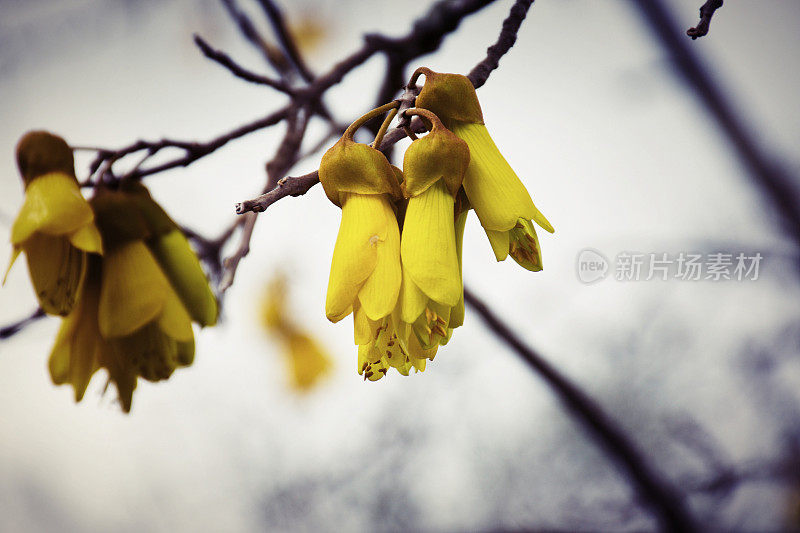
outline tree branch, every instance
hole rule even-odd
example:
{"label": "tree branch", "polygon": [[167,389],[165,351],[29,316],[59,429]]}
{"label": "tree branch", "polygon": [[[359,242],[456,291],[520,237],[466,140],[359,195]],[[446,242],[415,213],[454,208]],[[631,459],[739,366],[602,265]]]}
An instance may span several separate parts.
{"label": "tree branch", "polygon": [[163,139],[159,141],[150,141],[140,140],[128,146],[115,150],[101,149],[90,166],[90,178],[80,184],[84,187],[93,185],[91,178],[104,164],[110,165],[128,155],[144,150],[148,152],[146,160],[165,148],[176,148],[184,150],[184,156],[176,158],[156,166],[141,169],[141,164],[144,160],[124,177],[138,179],[174,168],[187,166],[222,147],[232,140],[239,138],[248,134],[277,124],[287,117],[291,109],[290,105],[271,114],[230,131],[203,143],[182,141],[170,139]]}
{"label": "tree branch", "polygon": [[269,65],[273,67],[283,79],[289,78],[289,65],[285,57],[274,47],[269,44],[260,34],[253,23],[245,13],[240,10],[234,0],[221,0],[222,3],[229,15],[237,25],[242,36],[262,54]]}
{"label": "tree branch", "polygon": [[300,53],[296,44],[289,32],[282,13],[272,0],[258,0],[271,24],[278,40],[282,47],[285,54],[291,61],[302,78],[307,82],[312,82],[315,77],[306,64]]}
{"label": "tree branch", "polygon": [[696,526],[679,492],[665,481],[651,466],[645,457],[617,424],[597,403],[526,344],[478,297],[465,287],[464,292],[465,301],[481,318],[489,329],[527,363],[553,390],[560,400],[612,459],[617,466],[634,482],[645,504],[656,513],[663,530],[682,532],[697,531]]}
{"label": "tree branch", "polygon": [[723,5],[723,0],[707,0],[700,8],[700,20],[697,26],[691,28],[686,31],[686,34],[694,40],[708,34],[710,27],[711,20],[717,9],[721,8]]}
{"label": "tree branch", "polygon": [[38,308],[27,317],[9,325],[0,328],[0,340],[5,339],[12,336],[28,325],[47,315],[45,313],[41,308]]}
{"label": "tree branch", "polygon": [[235,76],[246,81],[257,84],[269,86],[277,90],[290,95],[293,93],[292,89],[284,82],[253,73],[237,64],[232,58],[222,51],[212,48],[199,34],[194,34],[193,38],[195,43],[206,57],[224,67]]}
{"label": "tree branch", "polygon": [[772,205],[779,218],[779,222],[784,232],[793,242],[796,247],[800,249],[800,194],[794,178],[788,175],[784,168],[775,164],[760,148],[752,131],[726,97],[724,92],[705,68],[692,46],[680,37],[680,29],[662,0],[633,0],[633,4],[637,7],[677,66],[676,70],[698,98],[732,145],[766,203]]}
{"label": "tree branch", "polygon": [[487,80],[492,71],[498,68],[500,58],[508,52],[515,43],[519,29],[526,16],[528,11],[534,0],[516,0],[510,11],[508,17],[504,20],[500,34],[496,43],[488,48],[486,58],[476,65],[467,76],[476,88],[480,88]]}

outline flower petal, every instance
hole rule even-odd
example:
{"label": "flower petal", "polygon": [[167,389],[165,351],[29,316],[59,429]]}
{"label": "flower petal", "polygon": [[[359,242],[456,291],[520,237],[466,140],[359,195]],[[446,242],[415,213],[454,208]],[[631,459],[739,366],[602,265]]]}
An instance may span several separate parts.
{"label": "flower petal", "polygon": [[102,240],[99,231],[94,223],[90,223],[81,227],[69,236],[70,242],[77,248],[91,253],[102,254],[103,252]]}
{"label": "flower petal", "polygon": [[216,299],[209,286],[208,281],[197,257],[191,248],[187,239],[178,228],[165,234],[149,240],[147,244],[183,304],[193,320],[197,322],[202,326],[210,326],[216,323],[218,311]]}
{"label": "flower petal", "polygon": [[[342,221],[333,251],[333,259],[331,263],[331,273],[328,282],[328,293],[325,303],[325,313],[330,321],[337,322],[349,314],[359,291],[378,263],[378,253],[379,243],[387,241],[390,226],[385,216],[381,216],[386,208],[391,209],[385,199],[380,196],[357,194],[346,194],[342,208]],[[393,222],[394,226],[393,230],[397,231],[397,222]]]}
{"label": "flower petal", "polygon": [[169,287],[168,287],[163,309],[158,319],[158,324],[161,330],[170,337],[178,341],[185,342],[193,340],[193,332],[191,322],[191,318],[175,292]]}
{"label": "flower petal", "polygon": [[454,121],[452,125],[454,133],[468,143],[471,159],[463,183],[464,189],[484,228],[498,231],[511,229],[519,218],[534,220],[549,232],[553,232],[552,226],[534,205],[528,192],[513,170],[497,148],[483,124],[471,124]]}
{"label": "flower petal", "polygon": [[12,244],[20,244],[30,238],[34,231],[54,235],[64,235],[75,231],[80,227],[91,223],[93,219],[92,210],[81,194],[75,178],[63,173],[51,173],[33,179],[27,187],[24,204],[13,226],[11,238]]}
{"label": "flower petal", "polygon": [[157,381],[169,378],[174,370],[178,365],[178,343],[172,338],[161,330],[159,326],[151,322],[130,335],[113,339],[107,343],[111,346],[115,358],[123,361],[145,379],[149,381]]}
{"label": "flower petal", "polygon": [[18,257],[22,251],[22,248],[19,246],[14,246],[12,252],[8,266],[1,284],[0,285],[5,285],[6,281],[11,269],[15,262]]}
{"label": "flower petal", "polygon": [[429,301],[429,299],[417,286],[413,281],[410,276],[407,269],[403,269],[401,290],[400,295],[400,303],[401,311],[400,316],[403,322],[412,323],[422,314]]}
{"label": "flower petal", "polygon": [[485,231],[494,253],[497,261],[504,261],[508,255],[509,249],[509,231],[499,231],[489,230],[484,228]]}
{"label": "flower petal", "polygon": [[[456,242],[459,265],[459,272],[463,281],[463,239],[466,221],[469,210],[465,210],[456,216],[455,223]],[[465,313],[465,306],[463,288],[463,282],[460,297],[456,306],[452,309],[448,326],[450,328],[455,328],[459,327],[463,324]]]}
{"label": "flower petal", "polygon": [[101,335],[107,339],[129,335],[136,331],[159,316],[164,308],[169,283],[150,252],[141,240],[133,240],[105,254],[103,261],[102,282],[99,306],[99,324]]}
{"label": "flower petal", "polygon": [[50,314],[66,316],[75,307],[79,286],[85,273],[86,254],[73,246],[69,242],[64,236],[53,236],[41,233],[35,233],[23,244],[23,248],[26,253],[30,277],[39,302],[45,312]]}
{"label": "flower petal", "polygon": [[404,222],[401,250],[403,268],[423,293],[431,299],[449,306],[456,305],[460,297],[462,288],[455,237],[454,220],[454,199],[449,193],[443,181],[439,180],[420,195],[409,200]]}
{"label": "flower petal", "polygon": [[354,327],[354,343],[357,345],[363,345],[371,343],[374,339],[374,329],[361,306],[356,305],[353,313]]}
{"label": "flower petal", "polygon": [[94,276],[90,273],[81,291],[77,306],[69,316],[63,320],[49,359],[49,367],[51,378],[55,384],[69,383],[73,385],[76,402],[81,401],[92,375],[98,368],[98,353],[102,345],[97,323],[97,315],[99,292],[99,272],[95,272]]}
{"label": "flower petal", "polygon": [[339,321],[350,313],[358,292],[370,274],[374,271],[378,258],[377,243],[386,239],[387,230],[382,217],[375,217],[375,212],[380,212],[381,198],[377,196],[354,194],[346,194],[344,199],[342,209],[342,219],[334,249],[326,299],[326,316],[333,322]]}
{"label": "flower petal", "polygon": [[[372,320],[378,320],[390,314],[396,305],[401,283],[400,242],[400,234],[393,209],[385,197],[381,197],[379,207],[373,215],[376,222],[382,225],[381,231],[374,234],[370,238],[377,250],[377,256],[375,268],[358,293],[358,298],[367,316]],[[384,239],[377,238],[380,233],[385,235]]]}

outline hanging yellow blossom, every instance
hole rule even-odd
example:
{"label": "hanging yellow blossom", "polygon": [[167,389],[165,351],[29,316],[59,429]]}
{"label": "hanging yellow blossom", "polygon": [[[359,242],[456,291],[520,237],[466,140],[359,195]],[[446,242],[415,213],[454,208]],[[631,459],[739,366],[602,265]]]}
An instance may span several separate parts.
{"label": "hanging yellow blossom", "polygon": [[417,106],[434,112],[454,134],[465,141],[469,147],[471,159],[463,183],[464,190],[486,233],[498,261],[503,261],[509,254],[519,264],[528,270],[537,271],[542,269],[541,255],[537,236],[531,221],[535,222],[545,230],[552,233],[553,227],[536,207],[524,186],[493,142],[484,124],[482,112],[474,88],[468,78],[462,75],[437,73],[425,68],[419,68],[413,79],[424,73],[425,83],[416,101]]}
{"label": "hanging yellow blossom", "polygon": [[17,161],[26,189],[25,201],[12,227],[11,240],[13,251],[8,271],[20,253],[25,251],[30,276],[39,304],[46,313],[66,316],[75,306],[80,284],[86,272],[87,252],[102,253],[101,238],[95,225],[93,212],[81,194],[75,175],[72,150],[63,139],[45,131],[34,131],[24,135],[17,147]]}
{"label": "hanging yellow blossom", "polygon": [[[69,383],[74,386],[77,401],[81,399],[92,373],[102,367],[107,369],[110,381],[116,385],[123,410],[129,412],[138,377],[153,381],[168,379],[176,367],[191,365],[194,355],[194,336],[191,324],[193,317],[202,325],[212,325],[217,319],[217,304],[206,282],[199,283],[200,278],[205,279],[199,264],[186,243],[186,251],[174,238],[165,245],[160,238],[171,234],[177,227],[153,200],[142,185],[123,184],[118,191],[100,187],[91,201],[106,252],[103,257],[91,256],[87,275],[75,309],[63,322],[50,358],[51,377],[56,384]],[[170,276],[181,275],[181,283],[172,283]]]}
{"label": "hanging yellow blossom", "polygon": [[324,154],[319,169],[320,181],[329,199],[342,209],[342,219],[333,254],[326,301],[326,316],[334,323],[353,312],[354,306],[361,305],[370,319],[377,321],[389,315],[395,307],[401,283],[401,269],[399,257],[400,237],[395,212],[390,200],[391,196],[400,196],[396,172],[382,153],[367,145],[357,143],[351,138],[355,130],[352,125],[339,141]]}
{"label": "hanging yellow blossom", "polygon": [[412,325],[412,329],[422,348],[429,349],[447,342],[451,310],[458,305],[463,293],[455,226],[455,199],[471,157],[466,143],[448,131],[434,114],[424,110],[411,110],[408,114],[420,114],[431,122],[431,131],[424,137],[413,142],[405,153],[403,173],[404,177],[403,188],[405,196],[409,198],[405,214],[401,243],[403,278],[401,293],[401,319]]}

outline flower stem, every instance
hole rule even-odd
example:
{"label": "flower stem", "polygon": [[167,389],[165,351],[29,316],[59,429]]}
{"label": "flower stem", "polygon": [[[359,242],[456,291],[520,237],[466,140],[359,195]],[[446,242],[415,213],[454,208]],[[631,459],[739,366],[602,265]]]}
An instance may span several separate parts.
{"label": "flower stem", "polygon": [[418,67],[414,72],[411,77],[408,84],[408,87],[415,86],[418,79],[421,75],[425,75],[427,81],[430,76],[435,73],[432,70],[426,67]]}
{"label": "flower stem", "polygon": [[394,108],[389,112],[376,135],[374,140],[372,144],[373,148],[380,150],[380,146],[382,142],[383,138],[385,134],[388,129],[389,125],[398,113],[398,108]]}
{"label": "flower stem", "polygon": [[[412,108],[404,111],[406,116],[412,116],[416,115],[428,120],[427,121],[432,125],[430,127],[426,124],[427,129],[430,131],[440,128],[445,128],[445,127],[437,115],[428,110],[420,108]],[[410,128],[408,128],[407,133],[409,133]],[[411,137],[415,139],[417,137]]]}
{"label": "flower stem", "polygon": [[356,131],[368,121],[389,111],[398,108],[401,102],[395,100],[372,110],[359,118],[350,125],[343,134],[343,137],[353,141],[353,137]]}

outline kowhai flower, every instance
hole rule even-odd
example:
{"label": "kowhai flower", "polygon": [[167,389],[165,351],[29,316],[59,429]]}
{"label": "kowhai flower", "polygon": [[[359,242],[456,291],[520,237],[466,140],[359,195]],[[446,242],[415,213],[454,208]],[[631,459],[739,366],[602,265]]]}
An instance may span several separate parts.
{"label": "kowhai flower", "polygon": [[39,304],[46,313],[66,316],[75,306],[79,287],[86,273],[87,252],[102,253],[102,242],[94,221],[94,214],[81,194],[74,172],[74,163],[72,150],[63,139],[46,131],[34,131],[24,135],[17,147],[17,163],[26,188],[25,201],[12,227],[11,238],[13,249],[9,270],[21,252],[25,252],[30,276]]}
{"label": "kowhai flower", "polygon": [[425,68],[419,68],[412,79],[425,74],[425,83],[416,100],[416,106],[434,112],[454,134],[465,141],[469,147],[471,159],[463,181],[463,188],[485,231],[498,261],[502,261],[510,254],[518,264],[529,270],[536,271],[543,269],[538,239],[531,221],[535,222],[545,230],[552,233],[553,227],[536,207],[524,186],[493,142],[484,124],[482,112],[474,88],[468,78],[462,75],[437,73]]}
{"label": "kowhai flower", "polygon": [[352,141],[352,132],[346,134],[323,155],[319,171],[320,181],[329,199],[342,209],[342,218],[333,254],[326,301],[326,317],[336,323],[360,306],[371,320],[378,321],[389,315],[395,307],[401,283],[400,248],[400,236],[394,208],[389,198],[400,196],[397,173],[382,153],[369,146]]}
{"label": "kowhai flower", "polygon": [[191,324],[193,319],[202,325],[214,325],[217,317],[217,305],[197,259],[184,238],[175,238],[176,225],[153,200],[142,184],[124,182],[117,191],[100,186],[91,201],[105,249],[105,256],[91,256],[87,275],[75,309],[63,322],[50,358],[51,377],[56,384],[69,383],[73,385],[77,401],[81,400],[92,373],[100,367],[107,368],[110,380],[116,384],[123,410],[129,412],[138,377],[153,381],[168,379],[176,367],[191,365],[194,355],[194,336]]}
{"label": "kowhai flower", "polygon": [[459,256],[455,227],[455,198],[460,188],[470,157],[466,143],[445,128],[436,116],[426,110],[410,110],[408,114],[419,114],[431,121],[431,131],[424,137],[414,141],[405,153],[403,170],[404,180],[402,186],[404,194],[408,199],[401,239],[401,255],[403,270],[403,281],[401,291],[401,319],[409,323],[422,348],[430,349],[449,340],[450,313],[457,306],[463,294]]}

